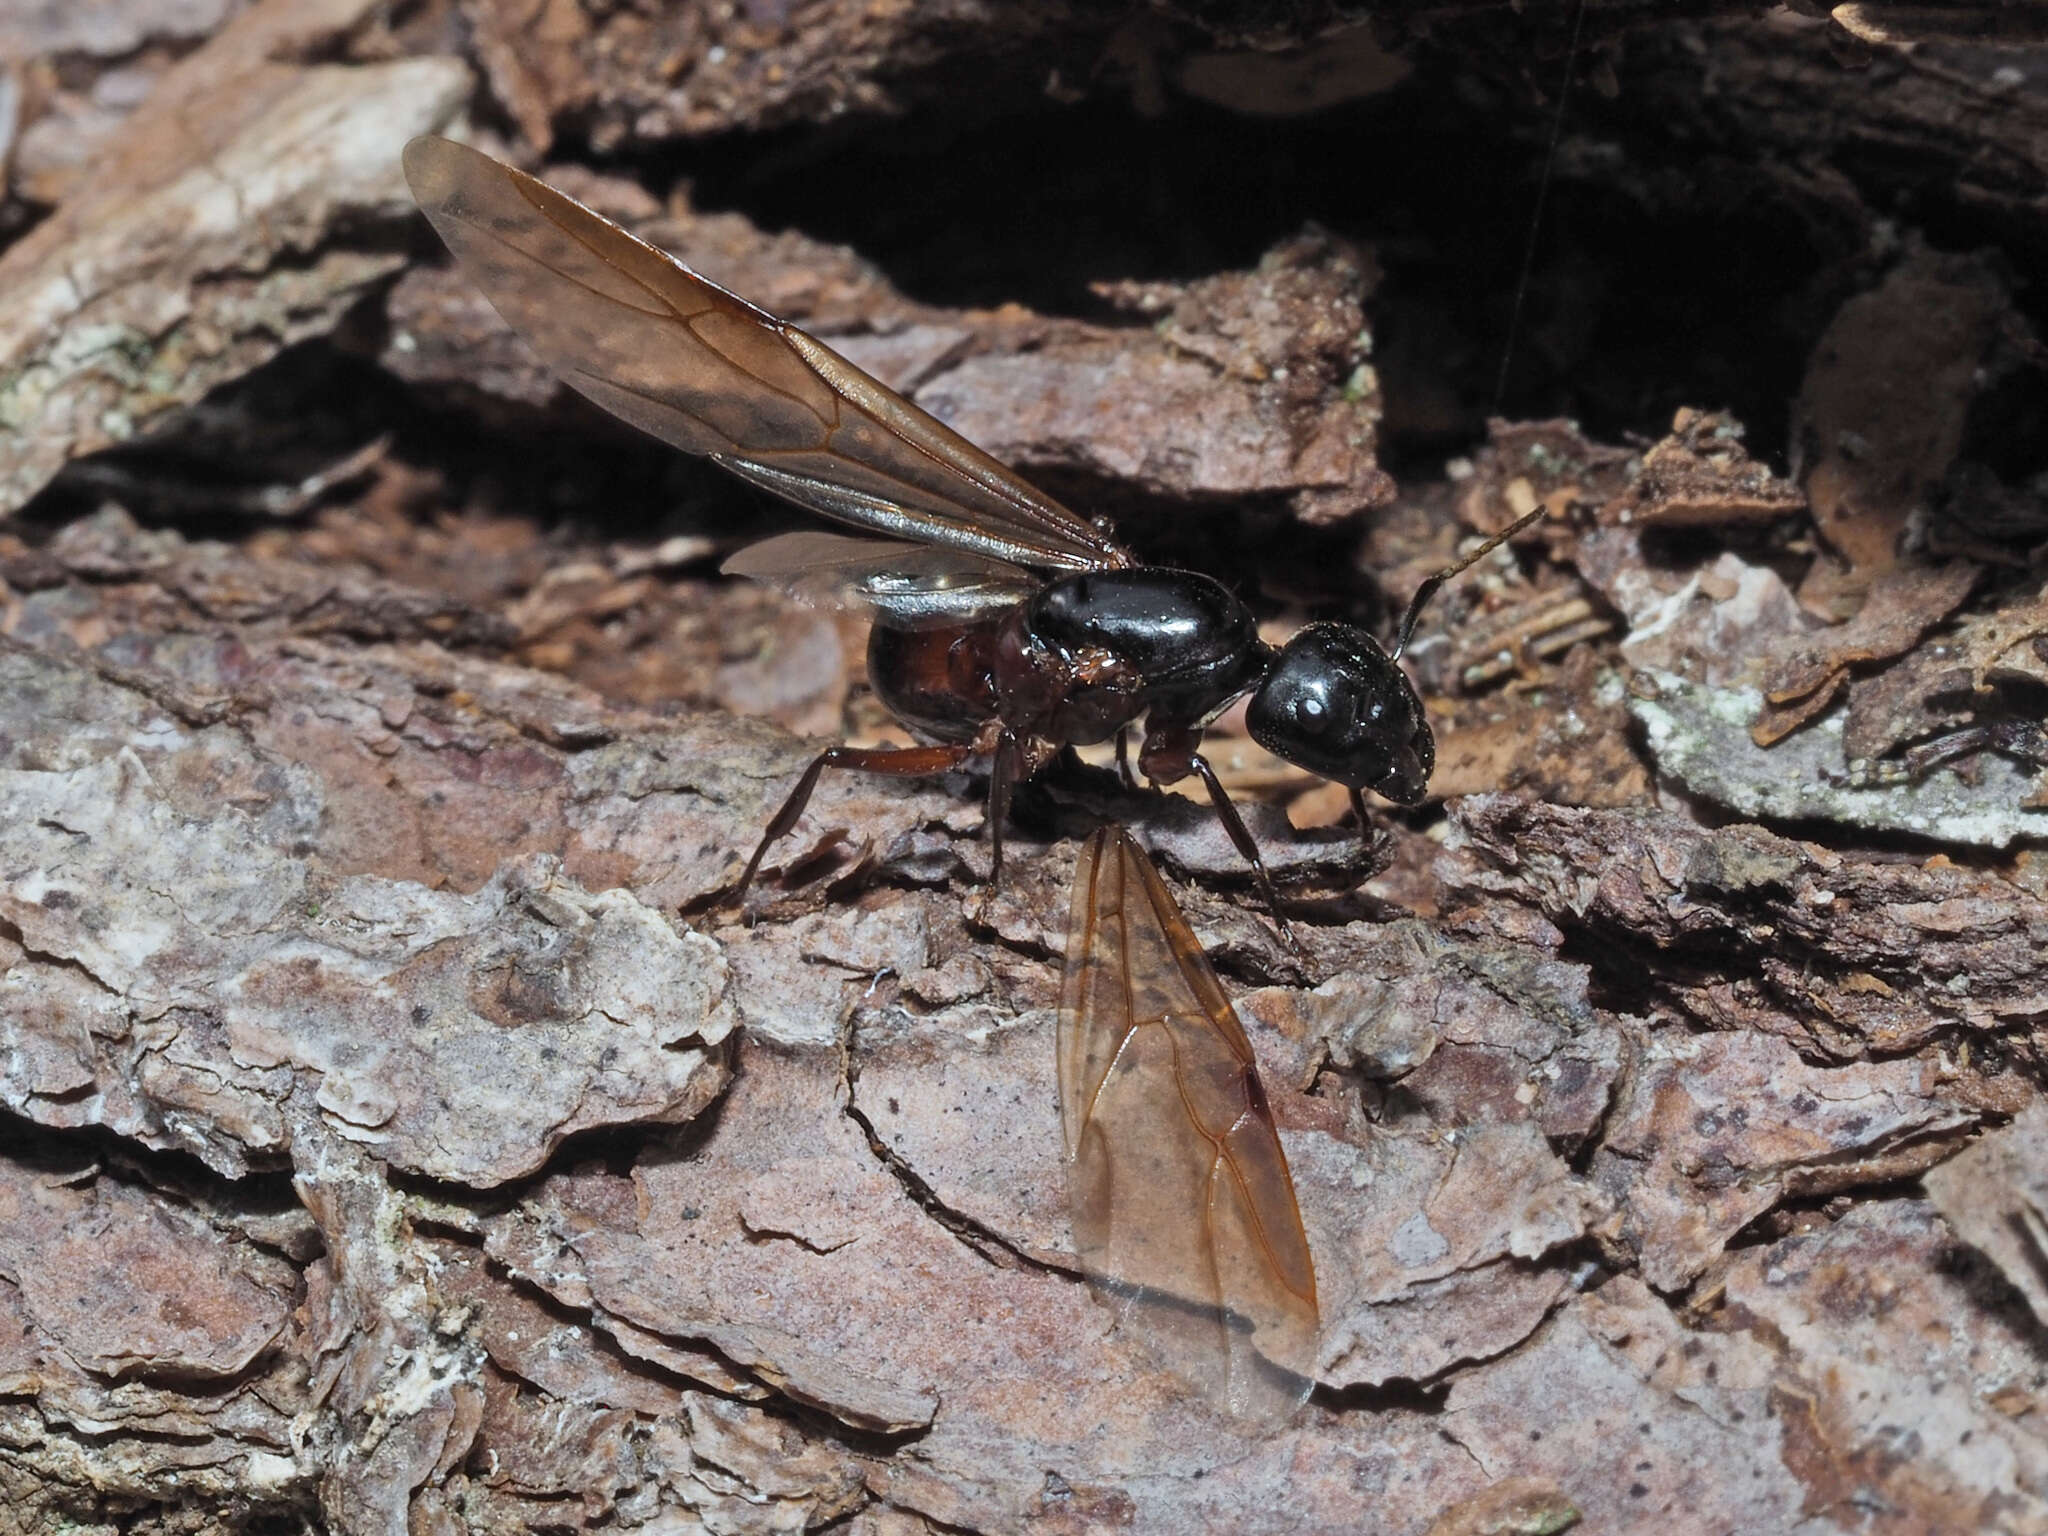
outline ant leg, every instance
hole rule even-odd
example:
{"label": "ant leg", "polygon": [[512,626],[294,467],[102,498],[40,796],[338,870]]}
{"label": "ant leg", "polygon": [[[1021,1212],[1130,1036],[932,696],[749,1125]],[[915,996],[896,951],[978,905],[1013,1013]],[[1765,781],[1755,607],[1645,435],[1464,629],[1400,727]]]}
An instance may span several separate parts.
{"label": "ant leg", "polygon": [[989,885],[992,892],[999,886],[1004,854],[1003,834],[1018,764],[1018,744],[1015,734],[1005,729],[999,736],[992,763],[986,819],[992,842],[992,861]]}
{"label": "ant leg", "polygon": [[1120,727],[1116,732],[1115,759],[1117,771],[1122,784],[1127,791],[1135,791],[1138,786],[1130,765],[1128,754],[1128,728]]}
{"label": "ant leg", "polygon": [[1251,866],[1280,936],[1295,953],[1301,953],[1301,946],[1281,909],[1280,902],[1255,842],[1206,758],[1197,752],[1190,757],[1191,766],[1201,778],[1211,800],[1236,848]]}
{"label": "ant leg", "polygon": [[1357,818],[1362,841],[1370,837],[1370,823],[1365,803],[1360,788],[1350,786],[1348,791],[1351,809]]}
{"label": "ant leg", "polygon": [[770,845],[795,828],[825,768],[844,768],[898,777],[926,776],[957,769],[976,754],[972,745],[865,749],[841,745],[829,748],[814,759],[768,825],[729,900],[734,903],[742,902]]}

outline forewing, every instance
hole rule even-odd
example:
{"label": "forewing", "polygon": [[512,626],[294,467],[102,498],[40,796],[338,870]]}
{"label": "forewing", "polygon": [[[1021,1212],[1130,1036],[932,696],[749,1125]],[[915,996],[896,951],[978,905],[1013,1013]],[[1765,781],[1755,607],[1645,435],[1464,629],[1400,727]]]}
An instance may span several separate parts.
{"label": "forewing", "polygon": [[1172,897],[1141,849],[1121,827],[1104,827],[1090,837],[1077,868],[1058,1035],[1058,1070],[1076,1250],[1099,1291],[1173,1368],[1234,1414],[1271,1423],[1290,1416],[1311,1388],[1319,1331],[1313,1266],[1282,1148],[1240,1022]]}
{"label": "forewing", "polygon": [[533,178],[453,141],[422,136],[406,146],[403,167],[416,200],[478,288],[564,381],[622,419],[676,446],[699,453],[800,505],[889,536],[951,547],[1034,568],[1080,570],[1129,564],[1129,558],[1107,535],[1049,498],[982,451],[818,342],[687,269],[678,261]]}
{"label": "forewing", "polygon": [[744,548],[724,562],[723,571],[776,586],[798,600],[814,606],[853,609],[889,627],[911,630],[979,622],[992,618],[1037,592],[1044,583],[1018,567],[952,549],[815,532],[797,532],[768,539]]}

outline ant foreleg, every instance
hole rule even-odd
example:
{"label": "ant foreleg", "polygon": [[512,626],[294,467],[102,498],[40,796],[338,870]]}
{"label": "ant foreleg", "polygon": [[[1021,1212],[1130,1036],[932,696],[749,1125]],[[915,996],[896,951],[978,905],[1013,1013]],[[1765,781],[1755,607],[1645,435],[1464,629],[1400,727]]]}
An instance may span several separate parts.
{"label": "ant foreleg", "polygon": [[1303,953],[1302,948],[1282,910],[1277,893],[1254,840],[1210,764],[1200,753],[1193,753],[1189,764],[1202,780],[1209,796],[1227,832],[1240,854],[1250,864],[1280,936],[1296,954]]}

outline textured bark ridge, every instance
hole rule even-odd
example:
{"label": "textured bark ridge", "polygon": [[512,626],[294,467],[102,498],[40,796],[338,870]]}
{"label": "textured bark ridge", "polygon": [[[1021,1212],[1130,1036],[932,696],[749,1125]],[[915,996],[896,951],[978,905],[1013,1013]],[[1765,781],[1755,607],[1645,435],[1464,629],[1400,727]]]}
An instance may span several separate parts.
{"label": "textured bark ridge", "polygon": [[[2048,591],[2048,368],[2032,271],[2048,241],[2048,40],[2012,7],[1599,5],[1588,11],[1504,397],[1494,387],[1573,13],[1534,6],[656,4],[124,0],[0,19],[0,1532],[1035,1532],[2048,1532],[2040,1021],[2048,1015]],[[1409,657],[1439,742],[1433,802],[1359,839],[1343,798],[1216,721],[1209,746],[1292,902],[1305,953],[1283,948],[1207,807],[1120,786],[1099,753],[1021,793],[996,889],[975,775],[922,784],[829,776],[741,917],[722,897],[818,738],[892,739],[863,682],[859,625],[715,576],[716,561],[781,514],[603,421],[554,384],[413,223],[396,162],[410,134],[468,134],[795,322],[1156,557],[1224,574],[1279,634],[1310,616],[1379,623],[1471,536],[1550,513],[1439,599]],[[1323,1311],[1316,1392],[1286,1428],[1254,1435],[1164,1373],[1090,1296],[1069,1230],[1053,1046],[1061,955],[1079,840],[1113,817],[1150,848],[1239,1007],[1292,1169]]]}

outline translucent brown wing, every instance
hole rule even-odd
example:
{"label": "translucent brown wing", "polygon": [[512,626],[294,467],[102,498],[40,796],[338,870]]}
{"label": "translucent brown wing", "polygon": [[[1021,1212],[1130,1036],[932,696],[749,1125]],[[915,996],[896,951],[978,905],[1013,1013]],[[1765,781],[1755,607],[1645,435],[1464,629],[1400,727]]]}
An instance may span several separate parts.
{"label": "translucent brown wing", "polygon": [[775,586],[811,606],[851,609],[894,629],[916,630],[981,622],[995,617],[1041,590],[1044,581],[1015,566],[946,548],[806,531],[781,535],[745,547],[727,560],[721,570]]}
{"label": "translucent brown wing", "polygon": [[890,537],[941,545],[1036,569],[1085,570],[1130,564],[1129,556],[1100,530],[1032,487],[1003,465],[814,339],[738,298],[547,185],[453,141],[422,136],[406,146],[403,168],[417,202],[492,305],[564,381],[622,419],[682,449],[709,456],[735,473],[798,504]]}
{"label": "translucent brown wing", "polygon": [[1128,832],[1111,825],[1092,834],[1077,865],[1058,1033],[1058,1069],[1074,1230],[1079,1256],[1101,1293],[1175,1370],[1238,1416],[1275,1423],[1293,1413],[1311,1388],[1319,1331],[1314,1271],[1288,1168],[1241,1024],[1166,886]]}

